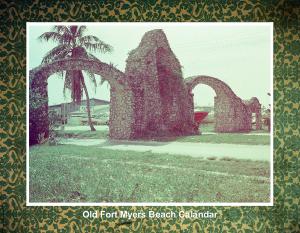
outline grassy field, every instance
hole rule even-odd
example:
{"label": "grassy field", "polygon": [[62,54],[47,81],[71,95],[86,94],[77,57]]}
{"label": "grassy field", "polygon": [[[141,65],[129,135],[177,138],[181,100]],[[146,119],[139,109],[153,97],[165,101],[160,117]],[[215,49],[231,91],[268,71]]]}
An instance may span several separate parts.
{"label": "grassy field", "polygon": [[68,130],[62,131],[58,130],[57,133],[58,136],[64,138],[72,138],[89,139],[107,139],[108,137],[108,131],[104,130],[90,131],[91,130],[86,131],[78,130]]}
{"label": "grassy field", "polygon": [[47,146],[31,146],[29,155],[30,177],[29,185],[30,197],[30,202],[268,202],[270,189],[269,170],[269,164],[265,162],[238,160],[226,158],[219,160],[212,158],[208,159],[194,158],[187,156],[182,156],[144,152],[106,150],[93,147],[84,147],[71,145]]}
{"label": "grassy field", "polygon": [[209,143],[221,143],[238,144],[259,145],[269,145],[270,143],[270,136],[268,135],[253,135],[249,134],[229,133],[219,133],[221,134],[201,135],[197,135],[182,137],[177,138],[176,141],[181,142],[193,142],[198,143],[196,142]]}
{"label": "grassy field", "polygon": [[[204,124],[200,124],[199,129],[202,132],[214,132],[215,124],[213,123],[202,123]],[[254,130],[250,132],[250,134],[253,133],[267,133],[269,132],[265,129],[260,129],[262,130]]]}
{"label": "grassy field", "polygon": [[[253,135],[249,134],[229,133],[219,133],[221,134],[201,135],[197,135],[181,137],[171,138],[158,138],[153,140],[162,141],[169,141],[188,142],[219,143],[241,144],[258,145],[270,145],[270,135]],[[58,137],[70,138],[91,139],[108,139],[108,131],[99,131],[101,130],[92,131],[68,130],[64,131],[66,132],[58,131]]]}

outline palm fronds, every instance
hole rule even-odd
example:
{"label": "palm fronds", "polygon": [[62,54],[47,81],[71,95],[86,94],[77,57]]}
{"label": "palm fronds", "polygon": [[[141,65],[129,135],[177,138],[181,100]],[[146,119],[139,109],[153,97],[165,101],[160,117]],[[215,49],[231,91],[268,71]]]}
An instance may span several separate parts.
{"label": "palm fronds", "polygon": [[86,26],[80,26],[77,31],[77,32],[76,36],[80,38],[80,36],[81,38],[83,34],[86,29]]}
{"label": "palm fronds", "polygon": [[[53,27],[53,31],[43,33],[39,38],[41,40],[59,42],[58,46],[49,51],[45,56],[42,61],[42,63],[47,63],[72,57],[73,58],[86,58],[99,61],[97,57],[86,51],[95,52],[100,52],[104,53],[108,52],[112,52],[113,48],[112,46],[104,42],[97,37],[92,35],[83,35],[87,28],[87,27],[82,25],[80,26],[73,25],[69,26],[58,25]],[[72,100],[77,103],[81,102],[81,99],[83,91],[82,82],[84,78],[82,71],[78,70],[68,70],[65,72],[65,77],[63,93],[66,95],[66,90],[70,90]],[[94,74],[88,70],[85,71],[86,75],[92,82],[96,93],[97,82]],[[101,81],[100,84],[103,84],[106,80],[101,77]]]}
{"label": "palm fronds", "polygon": [[113,50],[113,48],[111,45],[107,44],[98,38],[94,36],[88,35],[80,38],[79,41],[80,45],[84,47],[88,50],[95,52],[95,51],[99,51],[103,53],[110,52],[114,51]]}
{"label": "palm fronds", "polygon": [[69,46],[65,44],[62,44],[55,47],[51,50],[43,57],[42,62],[43,63],[47,63],[60,59],[67,57],[71,50]]}
{"label": "palm fronds", "polygon": [[38,39],[47,41],[52,40],[56,42],[62,43],[61,42],[63,41],[63,37],[60,33],[56,32],[46,32],[44,33],[38,37]]}
{"label": "palm fronds", "polygon": [[[87,54],[89,59],[93,60],[100,61],[97,57],[90,53]],[[107,80],[103,78],[103,77],[99,75],[100,79],[99,85],[102,85],[106,80],[107,82]],[[95,88],[97,84],[98,83],[94,83]]]}
{"label": "palm fronds", "polygon": [[97,84],[95,74],[87,70],[85,70],[85,72],[92,83],[94,88],[94,92],[96,93]]}
{"label": "palm fronds", "polygon": [[54,26],[53,29],[53,31],[55,31],[60,34],[62,35],[65,34],[70,34],[70,32],[67,26],[63,26],[59,25],[58,26]]}

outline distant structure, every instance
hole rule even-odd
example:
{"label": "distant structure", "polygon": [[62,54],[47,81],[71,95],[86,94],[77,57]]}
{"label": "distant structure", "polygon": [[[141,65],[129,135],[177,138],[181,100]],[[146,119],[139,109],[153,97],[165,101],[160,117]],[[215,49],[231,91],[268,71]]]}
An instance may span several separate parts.
{"label": "distant structure", "polygon": [[258,130],[262,129],[262,120],[261,105],[259,101],[256,97],[253,97],[249,100],[245,100],[243,101],[247,108],[248,108],[248,112],[252,113],[251,114],[252,117],[254,113],[255,121],[255,129]]}
{"label": "distant structure", "polygon": [[40,66],[30,71],[30,102],[34,103],[34,107],[30,108],[30,144],[36,144],[39,133],[48,136],[48,123],[47,114],[48,110],[47,81],[48,77],[54,73],[65,70],[88,70],[99,75],[108,81],[111,87],[109,133],[111,139],[135,139],[165,136],[178,136],[198,134],[198,128],[194,120],[194,103],[192,91],[197,84],[205,84],[213,88],[217,95],[215,99],[215,112],[216,122],[215,131],[220,132],[239,132],[250,131],[252,126],[252,111],[257,112],[259,117],[258,104],[256,111],[253,107],[254,103],[244,103],[231,89],[227,84],[215,78],[201,75],[183,79],[180,63],[172,51],[163,30],[157,29],[145,33],[138,47],[129,53],[125,73],[110,65],[99,61],[84,59],[67,59]]}
{"label": "distant structure", "polygon": [[[80,124],[80,117],[84,117],[87,118],[87,113],[86,104],[87,106],[86,100],[80,100],[82,101],[78,104],[74,102],[72,102],[57,104],[48,106],[48,111],[56,113],[56,115],[60,117],[62,123],[67,124],[65,123],[70,123],[72,122]],[[90,107],[91,115],[93,116],[98,109],[104,106],[108,106],[109,109],[109,101],[99,99],[95,98],[90,98]]]}
{"label": "distant structure", "polygon": [[[72,112],[78,111],[82,112],[86,112],[86,100],[81,100],[81,103],[79,104],[72,102],[63,103],[59,104],[49,105],[48,110],[51,111],[55,112],[56,114],[61,115],[65,117],[67,117],[68,114]],[[93,112],[95,107],[105,105],[109,105],[110,102],[108,101],[95,98],[90,98],[90,108],[91,112]]]}

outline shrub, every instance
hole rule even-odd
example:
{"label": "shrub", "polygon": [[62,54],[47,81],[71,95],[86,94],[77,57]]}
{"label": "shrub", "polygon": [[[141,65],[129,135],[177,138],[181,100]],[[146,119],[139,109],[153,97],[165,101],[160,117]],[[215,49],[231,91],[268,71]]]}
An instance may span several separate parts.
{"label": "shrub", "polygon": [[48,141],[49,145],[57,145],[59,141],[58,138],[59,138],[57,132],[56,133],[55,128],[59,127],[61,119],[59,115],[55,112],[50,111],[48,114],[49,126],[49,136]]}

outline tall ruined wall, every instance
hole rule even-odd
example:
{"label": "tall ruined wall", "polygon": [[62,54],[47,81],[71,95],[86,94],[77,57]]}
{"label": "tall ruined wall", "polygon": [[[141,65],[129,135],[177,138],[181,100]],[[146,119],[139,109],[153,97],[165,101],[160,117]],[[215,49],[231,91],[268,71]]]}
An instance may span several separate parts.
{"label": "tall ruined wall", "polygon": [[29,128],[30,132],[29,137],[29,145],[33,145],[36,144],[41,143],[43,139],[47,139],[49,135],[48,107],[48,99],[47,80],[41,73],[37,73],[34,75],[30,71],[29,80]]}
{"label": "tall ruined wall", "polygon": [[162,30],[153,30],[146,33],[142,39],[139,45],[135,50],[131,51],[127,60],[127,64],[125,74],[129,82],[134,94],[134,133],[133,138],[152,136],[167,136],[195,134],[193,118],[186,110],[191,107],[192,102],[187,99],[188,93],[183,81],[180,63],[172,51],[169,45],[166,37]]}
{"label": "tall ruined wall", "polygon": [[110,106],[109,129],[109,137],[112,139],[130,139],[133,133],[132,128],[133,116],[132,112],[133,106],[133,97],[131,89],[121,88],[111,87],[110,92]]}

